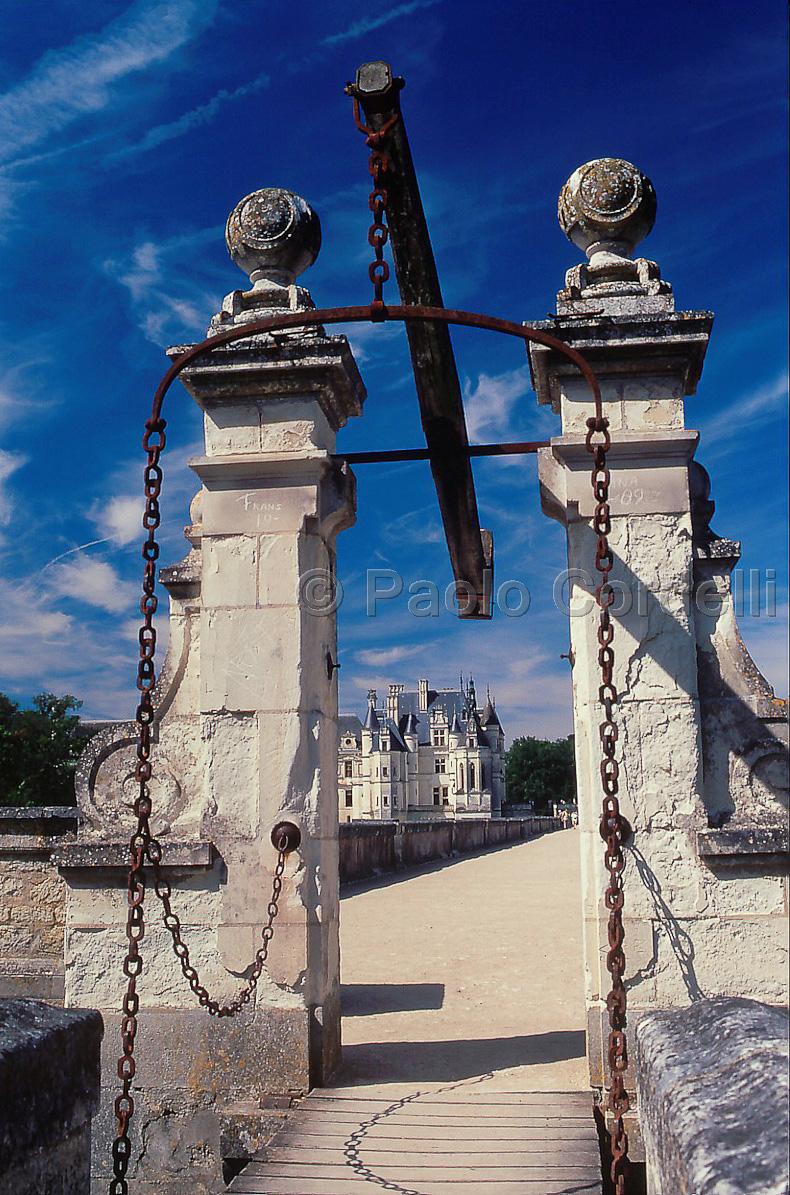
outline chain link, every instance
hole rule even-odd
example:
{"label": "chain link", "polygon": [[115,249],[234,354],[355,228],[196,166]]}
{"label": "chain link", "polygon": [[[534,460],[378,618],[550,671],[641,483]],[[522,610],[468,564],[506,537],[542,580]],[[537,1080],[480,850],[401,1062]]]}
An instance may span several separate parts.
{"label": "chain link", "polygon": [[386,147],[389,133],[400,116],[397,111],[376,131],[362,121],[358,97],[353,97],[354,117],[357,129],[366,136],[366,144],[371,150],[368,166],[375,187],[369,197],[369,206],[374,218],[368,233],[368,242],[374,250],[375,257],[369,268],[369,277],[374,287],[374,297],[370,304],[371,314],[383,319],[387,313],[383,299],[383,286],[390,274],[388,263],[384,259],[383,250],[390,236],[385,222],[388,199],[386,176],[390,168],[390,162]]}
{"label": "chain link", "polygon": [[131,1157],[129,1128],[136,1104],[130,1090],[137,1070],[134,1049],[138,1026],[139,998],[136,987],[143,963],[139,945],[145,935],[144,902],[146,887],[144,864],[147,858],[153,872],[155,893],[163,906],[163,923],[171,935],[173,949],[190,988],[210,1015],[220,1017],[236,1016],[249,1002],[265,965],[277,915],[289,842],[285,833],[276,840],[278,855],[266,922],[261,932],[262,943],[254,957],[251,972],[243,989],[234,1001],[224,1006],[210,996],[192,963],[187,945],[181,939],[181,923],[171,904],[172,887],[162,874],[162,846],[150,831],[151,729],[154,720],[153,691],[155,684],[154,660],[157,634],[152,621],[159,602],[155,594],[156,564],[160,551],[155,536],[161,520],[159,504],[163,475],[159,460],[166,443],[164,419],[151,417],[146,423],[143,447],[148,459],[144,472],[146,503],[143,525],[148,535],[141,551],[145,562],[140,608],[144,621],[139,633],[140,654],[137,685],[141,695],[136,715],[139,732],[135,777],[139,790],[133,809],[138,824],[130,842],[130,864],[127,883],[128,903],[126,927],[128,946],[122,969],[127,979],[121,1028],[122,1052],[116,1069],[123,1088],[114,1103],[118,1131],[112,1146],[113,1174],[108,1195],[128,1195],[127,1171]]}
{"label": "chain link", "polygon": [[[630,1106],[623,1076],[628,1065],[627,1046],[624,1030],[626,1025],[626,993],[623,980],[625,969],[623,910],[624,901],[623,874],[625,863],[622,847],[628,836],[628,824],[621,814],[617,796],[619,787],[619,766],[615,757],[618,731],[612,715],[618,696],[614,681],[614,628],[610,612],[615,594],[608,578],[613,565],[613,555],[608,538],[611,528],[609,497],[610,474],[605,457],[611,445],[607,419],[599,414],[587,420],[586,449],[593,455],[592,484],[596,502],[592,526],[597,536],[596,569],[601,574],[595,597],[600,610],[598,633],[598,661],[601,672],[599,697],[605,716],[599,727],[602,754],[600,772],[603,795],[600,829],[606,844],[604,863],[609,875],[604,902],[609,913],[607,930],[608,946],[606,964],[611,977],[611,987],[606,1003],[609,1019],[608,1062],[610,1074],[609,1110],[612,1116],[611,1141],[611,1176],[615,1195],[625,1195],[628,1170],[628,1141],[623,1119]],[[593,441],[594,435],[603,435],[603,440]]]}

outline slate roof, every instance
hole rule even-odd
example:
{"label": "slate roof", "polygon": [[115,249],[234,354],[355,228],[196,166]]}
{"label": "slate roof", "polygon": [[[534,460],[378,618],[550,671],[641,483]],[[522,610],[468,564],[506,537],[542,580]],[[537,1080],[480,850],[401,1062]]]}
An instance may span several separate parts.
{"label": "slate roof", "polygon": [[359,718],[355,715],[340,715],[338,718],[338,728],[340,737],[353,735],[356,741],[357,746],[361,746],[361,734],[362,724]]}
{"label": "slate roof", "polygon": [[[393,751],[408,751],[403,735],[416,733],[419,746],[431,745],[432,714],[441,710],[451,732],[467,736],[469,712],[467,695],[460,689],[428,690],[428,711],[420,710],[419,690],[403,690],[398,693],[398,723],[385,716],[386,696],[378,711],[370,703],[363,726],[375,735],[385,728],[390,732]],[[481,716],[473,709],[472,740],[482,745],[496,746],[494,731],[502,728],[490,698]],[[356,716],[343,715],[338,719],[341,733],[354,733],[361,744],[360,730],[363,725]],[[490,727],[492,732],[490,742],[485,727]],[[378,742],[374,740],[374,749],[378,749]]]}
{"label": "slate roof", "polygon": [[501,724],[498,718],[495,708],[492,703],[490,698],[488,698],[480,720],[483,727],[494,725],[501,729]]}

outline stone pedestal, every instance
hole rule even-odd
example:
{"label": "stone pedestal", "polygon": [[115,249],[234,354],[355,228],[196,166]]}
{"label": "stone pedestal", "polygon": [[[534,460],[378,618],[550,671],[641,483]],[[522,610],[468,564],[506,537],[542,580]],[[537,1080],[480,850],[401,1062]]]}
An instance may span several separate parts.
{"label": "stone pedestal", "polygon": [[[277,854],[269,838],[276,822],[290,820],[302,830],[301,846],[288,857],[269,960],[247,1009],[234,1018],[213,1019],[199,1007],[181,973],[151,884],[147,896],[134,1112],[132,1130],[135,1191],[171,1194],[222,1191],[223,1163],[259,1149],[278,1117],[265,1106],[287,1106],[289,1095],[326,1081],[340,1059],[338,896],[336,618],[332,599],[336,534],[355,520],[354,476],[331,461],[337,428],[360,413],[365,392],[346,340],[318,330],[259,336],[217,349],[194,362],[180,377],[205,414],[205,454],[189,462],[203,486],[192,505],[191,550],[185,561],[160,573],[171,599],[170,643],[157,689],[151,825],[164,847],[164,866],[194,965],[213,999],[232,1002],[250,972],[266,918]],[[99,1006],[105,1017],[105,1099],[94,1165],[95,1190],[106,1190],[118,1056],[126,900],[124,869],[133,822],[135,731],[132,724],[98,735],[81,760],[77,791],[84,822],[79,843],[62,851],[59,864],[70,885],[66,937],[66,1003]],[[313,304],[282,270],[273,281],[259,271],[253,290],[230,295],[214,325],[222,327]],[[290,193],[262,191],[264,212],[280,220]],[[273,230],[264,222],[255,232],[259,246]]]}
{"label": "stone pedestal", "polygon": [[[729,578],[739,547],[711,533],[704,470],[693,460],[699,433],[685,430],[684,399],[695,392],[713,319],[708,312],[675,312],[671,290],[654,263],[630,261],[631,234],[639,189],[615,161],[581,194],[560,201],[561,221],[574,239],[586,219],[589,265],[570,271],[554,320],[537,323],[585,355],[598,375],[613,445],[610,452],[614,607],[614,652],[621,810],[635,831],[627,850],[624,917],[629,1032],[643,1009],[679,1007],[704,996],[745,996],[771,1003],[787,1000],[787,883],[779,851],[787,839],[786,703],[778,701],[747,655],[733,617]],[[584,448],[585,420],[594,413],[590,391],[573,366],[552,350],[532,344],[529,355],[538,399],[562,415],[562,433],[539,456],[542,509],[567,528],[569,577],[565,596],[569,607],[582,860],[590,1084],[599,1089],[607,1085],[607,912],[602,901],[607,881],[598,826],[601,808],[598,619],[590,455]],[[591,163],[571,178],[590,178],[601,163]],[[597,220],[599,246],[588,247]],[[612,232],[603,236],[609,203]]]}

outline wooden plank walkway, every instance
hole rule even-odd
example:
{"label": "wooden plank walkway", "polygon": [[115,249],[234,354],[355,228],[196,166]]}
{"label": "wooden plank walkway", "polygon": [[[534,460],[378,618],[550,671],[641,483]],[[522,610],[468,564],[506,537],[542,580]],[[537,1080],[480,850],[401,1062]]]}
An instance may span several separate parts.
{"label": "wooden plank walkway", "polygon": [[289,1114],[281,1132],[229,1186],[231,1195],[372,1195],[385,1190],[400,1195],[602,1195],[601,1171],[585,1055],[578,831],[568,831],[381,881],[344,894],[341,906],[344,1016],[343,1061],[332,1089],[316,1089]]}
{"label": "wooden plank walkway", "polygon": [[290,1115],[276,1139],[254,1159],[227,1189],[235,1195],[363,1195],[386,1189],[400,1195],[601,1195],[601,1165],[590,1094],[575,1092],[555,1093],[481,1090],[468,1082],[398,1097],[372,1086],[364,1094],[344,1088],[314,1090]]}

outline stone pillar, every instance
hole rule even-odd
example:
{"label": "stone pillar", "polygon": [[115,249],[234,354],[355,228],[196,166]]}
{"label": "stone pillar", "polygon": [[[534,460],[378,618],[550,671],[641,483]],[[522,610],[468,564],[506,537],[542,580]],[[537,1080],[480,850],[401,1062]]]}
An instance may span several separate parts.
{"label": "stone pillar", "polygon": [[[293,821],[303,833],[299,851],[289,857],[270,956],[249,1008],[233,1019],[212,1019],[199,1006],[180,972],[152,885],[147,894],[135,1100],[133,1174],[147,1190],[171,1194],[222,1191],[222,1162],[251,1156],[270,1132],[289,1095],[326,1081],[340,1059],[338,898],[336,614],[330,593],[335,575],[335,536],[354,521],[354,476],[332,462],[337,428],[360,413],[365,391],[346,340],[317,329],[259,336],[217,349],[193,363],[180,377],[205,414],[205,452],[190,463],[203,485],[192,506],[187,560],[161,573],[171,598],[171,641],[154,699],[158,715],[151,787],[153,832],[163,841],[165,866],[194,966],[214,999],[233,1001],[251,968],[267,913],[277,856],[269,837],[278,820]],[[115,1134],[111,1115],[123,979],[125,898],[123,868],[132,821],[134,724],[99,735],[81,761],[78,795],[84,822],[80,843],[60,856],[70,884],[66,954],[66,1003],[98,1005],[106,1019],[104,1145]],[[313,307],[309,294],[294,281],[319,252],[320,232],[316,215],[298,196],[270,188],[243,199],[228,219],[227,240],[231,256],[251,275],[252,289],[228,295],[208,334],[281,311]],[[109,1151],[95,1157],[96,1190],[105,1190]]]}
{"label": "stone pillar", "polygon": [[[537,323],[582,353],[598,374],[612,438],[610,454],[615,637],[614,642],[621,808],[636,832],[626,854],[625,917],[630,1028],[644,1008],[679,1006],[706,996],[743,996],[774,1003],[787,999],[787,905],[778,844],[787,840],[786,703],[779,702],[746,654],[732,618],[729,578],[739,547],[709,532],[711,504],[695,498],[706,475],[693,459],[699,434],[685,429],[684,398],[695,393],[714,317],[706,311],[676,312],[671,288],[653,261],[631,259],[635,245],[652,227],[656,204],[650,180],[626,162],[603,158],[574,173],[560,196],[560,222],[570,238],[588,253],[589,263],[569,270],[554,319]],[[552,350],[532,344],[529,357],[538,401],[562,416],[562,433],[540,452],[539,473],[543,510],[567,528],[569,579],[561,599],[569,606],[582,858],[588,1046],[591,1085],[605,1086],[608,976],[603,845],[598,831],[601,803],[596,585],[591,456],[585,449],[585,420],[594,413],[588,388],[572,365]]]}

